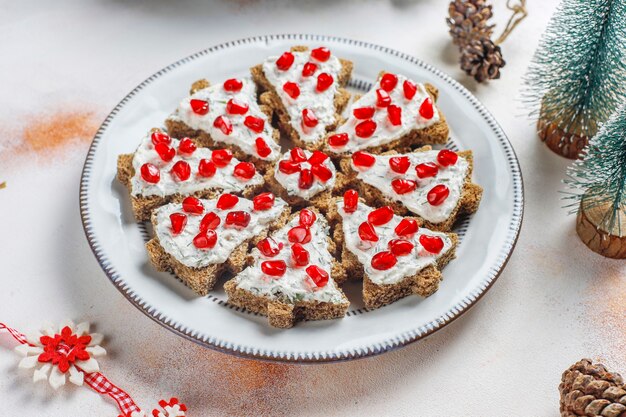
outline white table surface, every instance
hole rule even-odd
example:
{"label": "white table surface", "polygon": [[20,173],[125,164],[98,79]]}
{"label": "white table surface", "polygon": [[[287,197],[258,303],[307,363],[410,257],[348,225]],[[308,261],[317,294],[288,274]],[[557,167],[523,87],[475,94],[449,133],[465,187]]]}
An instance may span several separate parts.
{"label": "white table surface", "polygon": [[[24,331],[46,320],[58,321],[66,317],[92,321],[103,334],[109,355],[101,361],[103,373],[134,396],[149,412],[160,398],[176,395],[189,405],[189,416],[232,415],[308,415],[543,416],[558,416],[558,385],[562,371],[578,359],[589,356],[626,373],[626,268],[624,262],[607,260],[589,251],[574,234],[574,217],[566,214],[559,192],[567,161],[552,154],[540,142],[518,99],[522,76],[557,1],[530,1],[529,17],[502,46],[506,64],[500,80],[480,86],[459,71],[444,21],[448,1],[440,0],[344,1],[178,1],[123,0],[32,2],[0,1],[0,180],[8,184],[0,193],[0,320]],[[90,139],[104,117],[125,94],[153,72],[182,57],[220,42],[253,35],[290,32],[332,34],[382,44],[414,55],[443,69],[466,85],[490,109],[513,143],[523,170],[526,195],[525,220],[515,253],[497,283],[476,306],[446,328],[408,347],[373,358],[344,363],[313,366],[272,364],[240,359],[204,349],[165,330],[133,307],[109,282],[92,255],[83,233],[78,210],[79,176]],[[31,372],[18,370],[11,337],[0,334],[0,414],[8,416],[117,416],[114,404],[85,388],[65,387],[56,392],[44,383],[33,385]],[[496,2],[495,15],[504,20],[508,13],[502,0]]]}

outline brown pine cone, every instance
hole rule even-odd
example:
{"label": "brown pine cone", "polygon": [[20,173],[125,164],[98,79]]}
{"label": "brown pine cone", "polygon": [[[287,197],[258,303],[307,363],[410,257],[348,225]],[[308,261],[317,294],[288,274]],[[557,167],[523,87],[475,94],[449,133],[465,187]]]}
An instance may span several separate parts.
{"label": "brown pine cone", "polygon": [[487,22],[492,16],[492,6],[487,4],[485,0],[454,0],[449,5],[449,17],[446,19],[455,45],[462,47],[475,36],[482,36],[491,37],[494,25],[488,25]]}
{"label": "brown pine cone", "polygon": [[491,79],[498,79],[500,76],[500,68],[505,67],[505,62],[502,57],[500,47],[496,45],[487,37],[480,37],[472,40],[461,48],[461,68],[469,75],[473,76],[479,83]]}
{"label": "brown pine cone", "polygon": [[609,372],[602,364],[594,364],[588,359],[582,359],[563,373],[561,382],[559,386],[560,398],[560,409],[562,417],[590,416],[607,417],[626,417],[626,386],[620,374]]}

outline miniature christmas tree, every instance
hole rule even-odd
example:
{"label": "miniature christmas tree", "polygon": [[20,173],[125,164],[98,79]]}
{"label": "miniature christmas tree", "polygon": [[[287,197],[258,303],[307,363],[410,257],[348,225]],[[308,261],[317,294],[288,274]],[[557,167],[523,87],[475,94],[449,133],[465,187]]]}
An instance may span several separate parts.
{"label": "miniature christmas tree", "polygon": [[626,3],[614,0],[563,0],[543,36],[525,77],[526,89],[524,99],[531,109],[531,117],[538,117],[537,127],[540,138],[555,152],[569,158],[578,158],[583,148],[597,131],[600,124],[608,118],[626,98],[626,85],[624,81],[626,71]]}
{"label": "miniature christmas tree", "polygon": [[569,197],[574,199],[574,203],[578,208],[577,232],[583,241],[593,250],[607,257],[626,258],[626,106],[621,106],[592,139],[583,152],[583,159],[575,162],[568,171],[568,178],[565,182],[575,191]]}

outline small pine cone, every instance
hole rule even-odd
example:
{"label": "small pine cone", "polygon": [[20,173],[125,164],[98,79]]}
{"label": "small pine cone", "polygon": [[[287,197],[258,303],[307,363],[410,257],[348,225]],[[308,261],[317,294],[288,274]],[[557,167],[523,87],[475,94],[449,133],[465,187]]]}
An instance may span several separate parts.
{"label": "small pine cone", "polygon": [[563,373],[561,382],[559,386],[560,398],[560,407],[561,417],[593,416],[604,417],[626,417],[626,386],[620,374],[609,372],[602,364],[594,364],[588,359],[582,359]]}
{"label": "small pine cone", "polygon": [[479,82],[483,82],[490,79],[498,79],[500,76],[500,68],[505,67],[505,62],[502,57],[501,51],[499,46],[495,45],[491,39],[487,37],[479,37],[470,41],[468,44],[461,48],[461,67],[467,74],[472,76]]}
{"label": "small pine cone", "polygon": [[449,16],[447,21],[454,44],[460,47],[464,46],[468,42],[477,35],[481,35],[487,37],[491,37],[494,25],[488,25],[487,22],[492,16],[492,6],[487,4],[485,0],[454,0],[449,5]]}

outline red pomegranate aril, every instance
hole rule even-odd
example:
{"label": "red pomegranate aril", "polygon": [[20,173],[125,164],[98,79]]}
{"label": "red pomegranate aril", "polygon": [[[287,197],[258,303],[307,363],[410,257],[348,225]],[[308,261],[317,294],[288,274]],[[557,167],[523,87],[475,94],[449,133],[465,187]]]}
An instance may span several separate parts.
{"label": "red pomegranate aril", "polygon": [[310,189],[313,183],[313,177],[312,173],[310,169],[304,169],[300,171],[300,173],[298,183],[299,188],[302,189]]}
{"label": "red pomegranate aril", "polygon": [[249,108],[248,104],[233,98],[231,98],[227,103],[226,109],[228,114],[235,115],[242,115],[248,112]]}
{"label": "red pomegranate aril", "polygon": [[233,130],[232,125],[229,119],[225,116],[222,115],[217,117],[214,121],[213,126],[216,128],[220,129],[224,135],[229,135],[231,134]]}
{"label": "red pomegranate aril", "polygon": [[329,274],[324,270],[316,265],[310,265],[305,270],[307,274],[312,280],[318,288],[324,287],[328,282],[329,278]]}
{"label": "red pomegranate aril", "polygon": [[408,238],[414,235],[418,231],[419,227],[417,221],[413,219],[408,218],[404,218],[397,225],[394,230],[398,236]]}
{"label": "red pomegranate aril", "polygon": [[262,211],[267,210],[273,207],[275,201],[275,197],[273,193],[269,192],[265,192],[258,195],[253,198],[253,204],[254,210],[258,211]]}
{"label": "red pomegranate aril", "polygon": [[438,167],[435,163],[429,162],[425,162],[427,163],[422,163],[417,165],[416,168],[416,172],[418,177],[421,178],[427,178],[436,176],[438,172]]}
{"label": "red pomegranate aril", "polygon": [[223,85],[224,89],[227,91],[232,92],[236,92],[241,90],[243,86],[243,84],[241,80],[235,78],[231,78],[231,79],[226,80]]}
{"label": "red pomegranate aril", "polygon": [[263,138],[259,137],[255,139],[256,150],[258,155],[262,158],[264,158],[270,155],[272,151],[265,140]]}
{"label": "red pomegranate aril", "polygon": [[369,119],[373,117],[375,113],[375,108],[370,106],[366,107],[356,108],[353,111],[353,113],[354,117],[361,120]]}
{"label": "red pomegranate aril", "polygon": [[444,242],[440,237],[436,236],[424,235],[420,235],[419,240],[420,244],[424,247],[425,250],[431,253],[436,254],[440,253],[444,246]]}
{"label": "red pomegranate aril", "polygon": [[317,218],[316,214],[312,211],[308,209],[302,209],[299,214],[299,224],[302,226],[306,227],[310,227],[313,225]]}
{"label": "red pomegranate aril", "polygon": [[409,193],[413,191],[418,187],[416,181],[408,179],[403,179],[397,178],[391,181],[391,185],[393,189],[396,193],[401,195]]}
{"label": "red pomegranate aril", "polygon": [[193,141],[189,138],[182,138],[179,144],[179,152],[183,154],[190,155],[194,153],[197,148],[197,147]]}
{"label": "red pomegranate aril", "polygon": [[407,240],[403,239],[394,239],[388,242],[388,246],[389,250],[396,256],[404,256],[410,254],[414,248],[414,244]]}
{"label": "red pomegranate aril", "polygon": [[214,247],[217,241],[217,233],[212,230],[208,230],[200,233],[194,237],[193,242],[194,246],[199,249],[210,249]]}
{"label": "red pomegranate aril", "polygon": [[316,150],[315,150],[309,158],[308,161],[311,164],[320,164],[327,160],[328,156],[324,153],[320,151]]}
{"label": "red pomegranate aril", "polygon": [[311,167],[311,171],[314,177],[315,177],[321,181],[321,182],[325,183],[332,178],[333,175],[331,170],[326,166],[321,164],[313,164]]}
{"label": "red pomegranate aril", "polygon": [[276,60],[276,65],[279,70],[285,71],[289,69],[292,65],[294,61],[294,55],[290,52],[285,52]]}
{"label": "red pomegranate aril", "polygon": [[288,231],[287,235],[289,242],[294,243],[301,243],[305,244],[311,241],[311,236],[310,231],[308,227],[300,226],[295,226]]}
{"label": "red pomegranate aril", "polygon": [[222,168],[228,165],[232,161],[233,156],[232,152],[228,149],[220,149],[212,151],[211,157],[212,161],[217,167]]}
{"label": "red pomegranate aril", "polygon": [[393,210],[391,206],[385,206],[374,210],[368,214],[368,222],[376,226],[380,226],[385,224],[392,220],[394,214]]}
{"label": "red pomegranate aril", "polygon": [[333,83],[334,79],[331,74],[326,73],[322,73],[318,75],[317,80],[316,89],[318,92],[322,92],[327,90]]}
{"label": "red pomegranate aril", "polygon": [[300,94],[300,89],[298,85],[294,82],[286,82],[283,86],[283,91],[293,99],[297,99]]}
{"label": "red pomegranate aril", "polygon": [[377,270],[387,270],[393,267],[397,262],[397,258],[392,252],[388,251],[384,251],[376,254],[372,257],[371,264],[372,267]]}
{"label": "red pomegranate aril", "polygon": [[296,162],[298,163],[307,161],[307,158],[305,153],[304,150],[298,147],[297,147],[290,149],[290,157],[291,161]]}
{"label": "red pomegranate aril", "polygon": [[301,168],[299,163],[288,160],[281,160],[279,163],[279,170],[283,173],[288,175],[299,172]]}
{"label": "red pomegranate aril", "polygon": [[200,223],[199,228],[201,232],[209,230],[214,230],[218,227],[221,222],[220,218],[215,212],[210,212],[204,216]]}
{"label": "red pomegranate aril", "polygon": [[181,213],[172,213],[170,216],[171,225],[172,233],[175,235],[180,234],[184,228],[187,222],[187,217],[185,214]]}
{"label": "red pomegranate aril", "polygon": [[431,119],[434,115],[434,110],[432,101],[430,97],[427,97],[422,103],[419,108],[419,112],[422,117],[426,119]]}
{"label": "red pomegranate aril", "polygon": [[356,211],[358,203],[358,193],[356,190],[350,189],[345,192],[343,197],[344,207],[344,211],[347,213],[351,213],[355,211]]}
{"label": "red pomegranate aril", "polygon": [[370,119],[361,122],[355,126],[355,132],[357,137],[364,138],[369,138],[373,135],[376,130],[377,126],[376,122]]}
{"label": "red pomegranate aril", "polygon": [[309,264],[309,253],[300,243],[296,243],[291,246],[291,251],[292,259],[295,265],[300,267],[305,266]]}
{"label": "red pomegranate aril", "polygon": [[213,162],[207,159],[201,159],[198,166],[198,173],[201,177],[210,178],[214,176],[216,172],[217,167],[216,166]]}
{"label": "red pomegranate aril", "polygon": [[238,203],[239,199],[240,198],[235,195],[231,194],[226,193],[228,194],[222,194],[218,199],[217,204],[216,202],[216,207],[221,210],[224,210],[232,208]]}
{"label": "red pomegranate aril", "polygon": [[171,171],[180,181],[184,181],[190,178],[191,172],[191,167],[186,161],[180,160],[175,163],[172,168]]}
{"label": "red pomegranate aril", "polygon": [[154,146],[156,151],[159,156],[163,161],[168,162],[172,160],[175,156],[176,154],[176,150],[164,142],[159,142]]}
{"label": "red pomegranate aril", "polygon": [[303,126],[310,128],[317,126],[318,122],[317,116],[315,114],[312,110],[308,109],[304,109],[302,112],[302,122]]}
{"label": "red pomegranate aril", "polygon": [[329,49],[325,47],[320,47],[313,49],[311,52],[311,56],[315,59],[319,61],[323,62],[327,61],[330,57],[331,53]]}
{"label": "red pomegranate aril", "polygon": [[406,156],[397,156],[389,159],[389,163],[391,170],[399,174],[403,174],[407,171],[410,166],[410,159]]}
{"label": "red pomegranate aril", "polygon": [[334,147],[341,147],[345,146],[348,142],[349,141],[349,137],[347,133],[341,133],[332,135],[328,138],[328,142],[329,146]]}
{"label": "red pomegranate aril", "polygon": [[358,233],[361,240],[371,242],[377,242],[379,239],[374,227],[370,222],[364,222],[359,225],[358,229]]}
{"label": "red pomegranate aril", "polygon": [[303,77],[307,77],[312,75],[316,72],[317,68],[317,64],[311,62],[307,62],[303,67],[302,71],[302,75]]}
{"label": "red pomegranate aril", "polygon": [[159,143],[163,143],[170,144],[171,140],[170,136],[160,131],[154,131],[151,135],[151,140],[154,145],[156,145]]}
{"label": "red pomegranate aril", "polygon": [[416,84],[409,80],[405,80],[403,84],[403,89],[404,95],[407,100],[411,100],[415,95],[417,91],[417,87]]}
{"label": "red pomegranate aril", "polygon": [[249,180],[253,178],[256,172],[256,169],[253,163],[249,162],[239,162],[234,168],[233,175],[237,178],[243,180]]}
{"label": "red pomegranate aril", "polygon": [[389,121],[392,125],[397,126],[401,125],[402,121],[401,122],[402,116],[402,111],[401,107],[394,105],[390,105],[387,107],[388,119]]}
{"label": "red pomegranate aril", "polygon": [[458,159],[458,154],[455,152],[450,150],[444,149],[443,149],[438,153],[437,158],[438,164],[444,167],[450,166],[456,164],[456,163]]}
{"label": "red pomegranate aril", "polygon": [[244,120],[244,125],[250,129],[251,130],[257,133],[261,133],[263,130],[265,121],[261,118],[253,116],[247,116]]}
{"label": "red pomegranate aril", "polygon": [[447,186],[443,184],[438,184],[429,191],[427,195],[427,199],[430,204],[434,206],[438,206],[442,204],[446,200],[449,195],[449,190]]}
{"label": "red pomegranate aril", "polygon": [[396,86],[398,82],[398,78],[395,74],[387,73],[386,74],[385,73],[381,79],[380,84],[380,85],[382,89],[388,92],[392,91]]}
{"label": "red pomegranate aril", "polygon": [[182,203],[183,211],[189,213],[198,215],[204,213],[204,207],[201,201],[195,197],[189,196],[184,199]]}
{"label": "red pomegranate aril", "polygon": [[282,243],[278,243],[272,237],[267,237],[257,243],[256,247],[264,256],[269,257],[273,257],[277,255],[281,251],[282,247]]}
{"label": "red pomegranate aril", "polygon": [[209,104],[207,101],[196,99],[191,99],[190,102],[190,106],[193,112],[199,115],[206,115],[209,111]]}
{"label": "red pomegranate aril", "polygon": [[368,153],[361,151],[356,151],[352,156],[352,161],[355,166],[359,167],[368,168],[373,166],[376,160],[374,156]]}
{"label": "red pomegranate aril", "polygon": [[286,270],[286,263],[282,260],[272,260],[268,261],[263,261],[261,264],[261,269],[263,273],[269,276],[275,277],[279,277],[285,274]]}
{"label": "red pomegranate aril", "polygon": [[376,92],[377,97],[377,101],[376,105],[379,107],[387,107],[390,103],[391,105],[391,99],[389,95],[385,90],[381,89],[377,89]]}
{"label": "red pomegranate aril", "polygon": [[225,221],[225,225],[232,226],[239,228],[243,228],[247,227],[251,220],[251,216],[248,212],[244,211],[232,211],[227,214]]}

